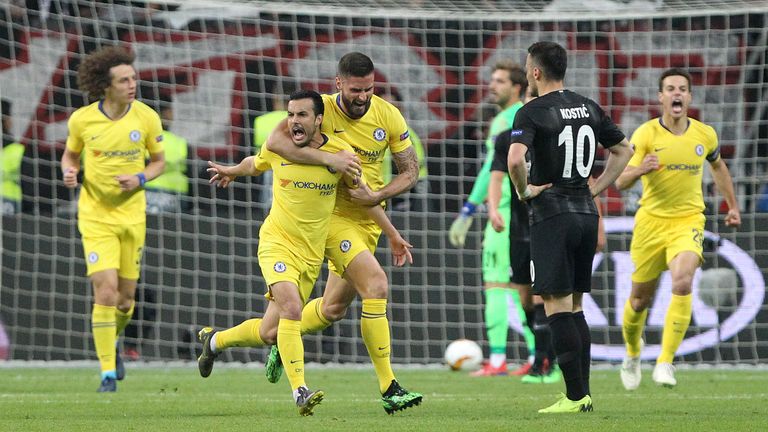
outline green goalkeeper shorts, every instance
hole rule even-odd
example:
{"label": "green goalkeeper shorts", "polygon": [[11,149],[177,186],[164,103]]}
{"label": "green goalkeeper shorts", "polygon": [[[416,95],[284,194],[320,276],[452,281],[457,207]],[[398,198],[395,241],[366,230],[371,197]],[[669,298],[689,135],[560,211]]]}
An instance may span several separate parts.
{"label": "green goalkeeper shorts", "polygon": [[505,228],[500,232],[496,232],[489,221],[485,228],[483,240],[483,251],[482,259],[483,281],[486,283],[500,283],[505,284],[510,282],[510,251],[509,228],[510,211],[508,207],[498,209],[503,218],[505,223]]}

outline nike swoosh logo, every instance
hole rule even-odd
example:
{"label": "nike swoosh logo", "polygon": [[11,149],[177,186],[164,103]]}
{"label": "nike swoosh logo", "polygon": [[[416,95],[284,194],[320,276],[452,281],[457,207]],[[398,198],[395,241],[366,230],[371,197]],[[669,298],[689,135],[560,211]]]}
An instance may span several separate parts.
{"label": "nike swoosh logo", "polygon": [[338,130],[334,128],[334,130],[333,130],[335,134],[342,133],[346,131],[344,129]]}
{"label": "nike swoosh logo", "polygon": [[658,152],[663,150],[667,147],[664,147],[660,148],[654,148],[654,151]]}
{"label": "nike swoosh logo", "polygon": [[303,360],[291,360],[290,363],[293,364],[301,362],[303,362]]}
{"label": "nike swoosh logo", "polygon": [[388,346],[384,346],[386,347],[378,347],[378,350],[384,350],[390,347]]}
{"label": "nike swoosh logo", "polygon": [[293,163],[291,163],[281,162],[281,166],[286,166],[293,165]]}

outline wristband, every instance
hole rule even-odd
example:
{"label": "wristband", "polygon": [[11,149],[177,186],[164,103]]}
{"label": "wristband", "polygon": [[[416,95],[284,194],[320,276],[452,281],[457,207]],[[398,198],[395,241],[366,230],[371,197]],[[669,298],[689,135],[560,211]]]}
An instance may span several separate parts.
{"label": "wristband", "polygon": [[463,216],[467,217],[471,216],[475,213],[476,209],[477,206],[468,201],[466,202],[465,202],[460,212],[461,216]]}
{"label": "wristband", "polygon": [[139,178],[139,186],[142,187],[144,186],[147,181],[145,174],[142,172],[139,173],[135,175]]}

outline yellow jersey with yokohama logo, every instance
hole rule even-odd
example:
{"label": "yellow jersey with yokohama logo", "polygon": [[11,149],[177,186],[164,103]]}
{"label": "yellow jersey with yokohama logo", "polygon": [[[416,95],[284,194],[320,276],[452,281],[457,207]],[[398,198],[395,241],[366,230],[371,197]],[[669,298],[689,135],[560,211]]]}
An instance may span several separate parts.
{"label": "yellow jersey with yokohama logo", "polygon": [[145,151],[155,154],[163,151],[162,140],[162,127],[159,115],[146,105],[138,101],[131,102],[127,114],[117,120],[112,120],[103,111],[101,101],[80,108],[71,115],[68,124],[69,131],[66,145],[69,150],[80,154],[84,164],[84,175],[78,205],[78,217],[82,220],[91,220],[109,224],[130,224],[146,222],[146,205],[145,192],[141,187],[131,192],[122,192],[115,176],[126,174],[135,174],[143,171],[145,167]]}
{"label": "yellow jersey with yokohama logo", "polygon": [[[299,164],[290,162],[262,146],[254,161],[255,168],[260,171],[273,170],[273,199],[271,209],[259,233],[260,240],[284,245],[307,263],[317,265],[323,263],[324,251],[331,215],[335,206],[341,174],[325,166]],[[343,150],[352,151],[351,146],[338,138],[331,136],[324,136],[326,142],[318,149],[333,153]]]}
{"label": "yellow jersey with yokohama logo", "polygon": [[[340,93],[330,95],[323,95],[325,113],[322,125],[322,132],[329,135],[335,135],[350,144],[361,161],[363,169],[363,175],[369,187],[375,191],[384,187],[383,168],[383,162],[387,147],[394,153],[401,152],[412,145],[405,119],[397,108],[388,102],[374,95],[367,113],[361,119],[352,119],[345,114],[341,107]],[[374,223],[363,208],[344,197],[340,196],[337,202],[335,213],[341,216],[358,220],[362,223]]]}
{"label": "yellow jersey with yokohama logo", "polygon": [[641,125],[633,134],[631,140],[635,152],[628,165],[638,168],[646,155],[656,154],[659,160],[660,169],[642,175],[643,194],[639,202],[643,210],[654,217],[673,218],[684,217],[703,212],[705,207],[702,190],[703,170],[705,161],[714,162],[720,158],[717,134],[712,127],[689,117],[689,125],[685,133],[679,136],[672,133],[663,125],[659,117]]}

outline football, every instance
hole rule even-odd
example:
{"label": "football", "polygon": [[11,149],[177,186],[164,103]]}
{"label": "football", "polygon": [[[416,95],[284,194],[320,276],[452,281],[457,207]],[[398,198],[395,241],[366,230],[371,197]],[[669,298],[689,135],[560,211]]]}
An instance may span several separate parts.
{"label": "football", "polygon": [[449,366],[451,370],[456,371],[464,370],[465,371],[478,369],[481,365],[483,360],[483,355],[481,347],[474,341],[466,339],[459,339],[452,342],[447,346],[444,357],[445,363]]}

